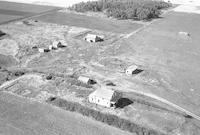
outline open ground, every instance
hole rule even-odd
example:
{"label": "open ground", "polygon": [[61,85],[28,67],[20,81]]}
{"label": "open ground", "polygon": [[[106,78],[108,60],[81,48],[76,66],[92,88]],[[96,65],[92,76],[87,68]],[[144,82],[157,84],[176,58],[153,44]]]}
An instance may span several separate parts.
{"label": "open ground", "polygon": [[[94,109],[128,119],[136,124],[157,130],[163,133],[172,135],[181,134],[200,134],[200,128],[196,122],[187,111],[199,117],[200,113],[199,83],[200,77],[199,63],[200,55],[199,40],[200,29],[199,25],[200,17],[198,14],[187,14],[170,11],[157,20],[152,23],[148,23],[142,22],[141,24],[128,21],[122,21],[104,18],[89,17],[72,13],[58,12],[40,17],[36,17],[31,20],[22,21],[0,26],[0,29],[9,34],[11,36],[0,41],[2,58],[1,61],[1,68],[2,80],[8,80],[3,85],[2,90],[26,97],[35,99],[39,101],[44,101],[50,96],[58,96],[70,101],[77,102]],[[134,99],[134,103],[121,109],[114,110],[96,106],[88,103],[87,96],[98,87],[105,86],[108,81],[116,85],[107,87],[123,93],[127,98]],[[67,43],[67,47],[46,53],[40,53],[32,47],[47,47],[56,40],[65,40]],[[103,35],[106,37],[104,42],[96,43],[88,43],[82,39],[88,33],[93,33]],[[124,69],[132,64],[137,65],[142,69],[142,73],[130,77],[124,74]],[[77,77],[81,75],[88,76],[95,79],[98,84],[94,86],[83,85],[77,81]],[[12,46],[5,45],[5,41],[12,42],[15,50],[11,50]],[[26,75],[21,76],[15,73],[18,69]],[[180,31],[188,32],[190,36],[180,35]],[[186,112],[180,109],[169,105],[173,104],[186,110]],[[5,63],[8,57],[15,62]],[[51,81],[45,78],[49,75],[53,75]],[[122,37],[128,33],[134,33],[126,38]],[[146,25],[142,30],[135,32],[143,26]],[[164,100],[171,104],[162,103]],[[5,54],[5,49],[9,56]],[[139,94],[136,97],[135,93]]]}

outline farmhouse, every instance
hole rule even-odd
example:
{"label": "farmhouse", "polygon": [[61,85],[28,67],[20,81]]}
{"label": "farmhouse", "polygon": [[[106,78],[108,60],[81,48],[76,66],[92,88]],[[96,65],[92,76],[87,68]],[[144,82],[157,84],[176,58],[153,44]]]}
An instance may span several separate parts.
{"label": "farmhouse", "polygon": [[109,107],[115,107],[117,101],[120,99],[121,95],[121,94],[115,91],[109,89],[103,88],[104,89],[99,89],[95,91],[89,95],[89,101],[90,103],[94,103],[102,106]]}
{"label": "farmhouse", "polygon": [[100,36],[92,34],[87,34],[87,36],[83,39],[89,42],[98,42],[103,41],[103,36]]}

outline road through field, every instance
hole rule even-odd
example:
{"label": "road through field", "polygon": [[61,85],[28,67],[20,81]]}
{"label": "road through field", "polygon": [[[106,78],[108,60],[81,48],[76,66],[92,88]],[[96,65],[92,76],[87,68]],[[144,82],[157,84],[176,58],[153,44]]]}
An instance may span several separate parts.
{"label": "road through field", "polygon": [[129,135],[129,133],[122,131],[117,129],[92,120],[92,119],[87,118],[75,113],[68,112],[52,106],[43,104],[33,101],[22,98],[6,93],[0,92],[0,134],[3,135]]}

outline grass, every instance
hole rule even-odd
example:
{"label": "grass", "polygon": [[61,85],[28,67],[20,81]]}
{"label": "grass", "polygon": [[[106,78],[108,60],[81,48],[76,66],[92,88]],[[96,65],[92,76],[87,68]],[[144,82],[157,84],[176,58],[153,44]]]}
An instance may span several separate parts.
{"label": "grass", "polygon": [[131,22],[127,22],[110,20],[102,18],[88,16],[76,14],[74,13],[67,13],[57,12],[55,13],[54,13],[35,18],[38,20],[40,20],[46,22],[59,24],[64,25],[82,27],[92,29],[96,29],[98,30],[111,32],[118,33],[129,33],[143,26],[143,25]]}
{"label": "grass", "polygon": [[138,135],[142,134],[151,135],[162,135],[162,133],[156,131],[151,129],[149,129],[146,127],[142,127],[133,123],[128,120],[121,118],[115,115],[103,113],[99,111],[89,108],[78,103],[72,102],[59,98],[52,97],[47,100],[47,103],[49,103],[59,107],[63,109],[68,111],[77,112],[85,116],[87,116],[91,117],[96,120],[107,124],[121,129],[124,130],[128,131],[132,133],[136,133]]}
{"label": "grass", "polygon": [[53,106],[46,105],[32,101],[27,100],[27,99],[16,96],[6,93],[0,92],[0,114],[1,112],[0,119],[1,119],[0,128],[1,134],[5,135],[9,134],[22,135],[22,134],[33,135],[37,134],[40,135],[70,135],[80,135],[78,134],[85,135],[131,135],[128,133],[115,128],[104,125],[101,123],[92,120],[75,113],[64,111],[60,109],[52,107]]}
{"label": "grass", "polygon": [[26,16],[35,15],[33,14],[44,12],[50,10],[56,9],[58,7],[44,6],[29,4],[18,3],[12,2],[0,1],[0,24],[2,24],[6,22],[10,22],[10,21],[22,18]]}

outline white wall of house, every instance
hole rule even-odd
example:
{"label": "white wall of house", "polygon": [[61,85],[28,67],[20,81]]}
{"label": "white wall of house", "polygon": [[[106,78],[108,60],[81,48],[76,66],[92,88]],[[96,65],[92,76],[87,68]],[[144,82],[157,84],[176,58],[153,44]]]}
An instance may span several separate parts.
{"label": "white wall of house", "polygon": [[104,99],[99,97],[93,96],[89,96],[89,102],[97,104],[102,106],[109,107],[110,107],[111,103],[110,100]]}

